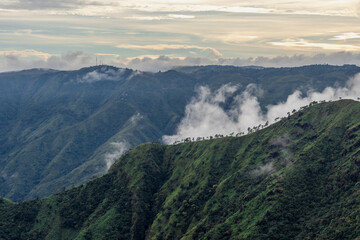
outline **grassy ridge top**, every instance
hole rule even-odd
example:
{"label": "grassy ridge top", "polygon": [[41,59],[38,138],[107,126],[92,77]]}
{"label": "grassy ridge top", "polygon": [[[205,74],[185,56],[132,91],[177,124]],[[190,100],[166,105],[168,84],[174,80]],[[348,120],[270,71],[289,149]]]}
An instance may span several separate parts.
{"label": "grassy ridge top", "polygon": [[265,129],[242,137],[232,137],[166,146],[155,143],[144,144],[129,151],[115,163],[107,174],[86,184],[44,199],[28,201],[16,204],[0,201],[0,239],[7,239],[355,239],[360,236],[360,157],[360,103],[348,99],[336,102],[317,104]]}

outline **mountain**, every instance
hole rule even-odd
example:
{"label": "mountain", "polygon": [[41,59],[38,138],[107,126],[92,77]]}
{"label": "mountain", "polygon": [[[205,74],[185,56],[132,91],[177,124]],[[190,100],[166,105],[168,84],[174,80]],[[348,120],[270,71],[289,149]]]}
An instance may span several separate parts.
{"label": "mountain", "polygon": [[62,188],[85,183],[95,176],[100,176],[106,172],[107,168],[122,151],[129,147],[133,147],[146,142],[159,141],[163,135],[170,135],[174,133],[178,124],[183,117],[185,108],[195,94],[197,87],[207,85],[213,90],[230,83],[238,86],[238,93],[242,92],[248,84],[255,83],[264,90],[262,96],[259,100],[262,107],[285,100],[296,88],[304,92],[310,89],[320,91],[329,86],[343,86],[348,78],[360,72],[360,68],[355,66],[339,66],[315,65],[296,68],[268,68],[213,66],[179,68],[165,72],[151,73],[123,69],[107,66],[96,66],[73,71],[63,71],[36,69],[0,74],[0,158],[0,195],[15,201],[48,196],[53,193],[59,192]]}
{"label": "mountain", "polygon": [[157,143],[147,143],[130,150],[115,163],[106,174],[85,184],[43,199],[14,203],[2,198],[0,205],[0,239],[9,239],[356,239],[360,237],[360,158],[360,103],[350,100],[343,100],[334,102],[316,104],[266,128],[242,137],[228,137],[168,146]]}

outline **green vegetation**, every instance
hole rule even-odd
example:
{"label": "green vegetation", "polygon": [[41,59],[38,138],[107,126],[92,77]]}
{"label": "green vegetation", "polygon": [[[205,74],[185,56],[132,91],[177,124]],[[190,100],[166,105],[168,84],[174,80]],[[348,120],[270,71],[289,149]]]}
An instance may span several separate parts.
{"label": "green vegetation", "polygon": [[[163,135],[172,135],[184,114],[185,106],[194,95],[196,87],[206,85],[215,90],[224,84],[231,83],[239,86],[238,93],[242,92],[250,82],[257,84],[264,90],[263,97],[259,99],[262,107],[282,101],[297,88],[304,92],[310,88],[316,91],[322,91],[326,86],[343,85],[351,77],[360,71],[358,66],[331,66],[323,65],[294,68],[249,68],[216,66],[181,68],[167,72],[151,73],[137,73],[132,70],[101,66],[81,69],[76,71],[32,70],[0,74],[0,195],[17,202],[27,199],[42,198],[61,191],[63,187],[68,188],[86,183],[94,176],[100,176],[106,172],[105,155],[114,151],[110,143],[126,141],[133,147],[146,142],[159,141]],[[81,80],[88,74],[101,73],[105,80],[101,81],[85,82]],[[106,72],[110,72],[114,79],[106,81]]]}
{"label": "green vegetation", "polygon": [[264,129],[242,137],[232,137],[166,146],[156,143],[144,144],[131,150],[118,160],[105,175],[80,186],[43,199],[14,203],[0,199],[0,239],[267,239],[356,239],[360,237],[360,121],[360,103],[348,99],[336,102],[316,104]]}

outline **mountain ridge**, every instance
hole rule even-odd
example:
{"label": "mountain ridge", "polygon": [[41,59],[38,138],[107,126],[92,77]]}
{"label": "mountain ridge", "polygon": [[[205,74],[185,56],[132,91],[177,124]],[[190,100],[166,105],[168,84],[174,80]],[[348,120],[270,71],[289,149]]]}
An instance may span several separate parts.
{"label": "mountain ridge", "polygon": [[359,217],[360,207],[360,167],[358,155],[360,151],[360,103],[350,100],[316,104],[274,124],[262,130],[240,137],[228,137],[166,146],[159,143],[147,143],[130,150],[111,167],[108,173],[83,185],[43,199],[27,201],[15,204],[4,200],[0,201],[0,237],[4,239],[16,239],[20,238],[33,239],[307,239],[355,239],[360,236]]}
{"label": "mountain ridge", "polygon": [[[259,101],[262,108],[286,100],[287,96],[297,89],[306,92],[308,85],[316,91],[321,91],[328,86],[343,86],[347,80],[360,70],[357,66],[312,66],[300,68],[274,69],[258,69],[230,68],[218,66],[197,67],[193,73],[183,73],[174,70],[156,73],[140,73],[127,69],[121,69],[104,66],[91,67],[73,71],[37,72],[29,75],[29,72],[0,74],[0,145],[0,195],[18,201],[46,196],[58,192],[64,187],[83,184],[95,176],[99,176],[106,172],[105,155],[115,152],[112,143],[127,142],[130,147],[146,142],[159,141],[163,135],[172,135],[183,117],[187,105],[195,95],[197,87],[206,85],[212,90],[218,89],[225,84],[231,83],[238,86],[238,93],[243,92],[248,84],[256,84],[263,89],[263,94]],[[138,115],[140,119],[136,124],[132,124],[131,119]]]}

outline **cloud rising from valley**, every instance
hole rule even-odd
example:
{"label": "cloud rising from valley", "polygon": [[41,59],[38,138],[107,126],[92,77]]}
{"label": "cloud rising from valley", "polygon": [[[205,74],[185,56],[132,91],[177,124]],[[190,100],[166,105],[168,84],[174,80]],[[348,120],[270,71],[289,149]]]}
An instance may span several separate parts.
{"label": "cloud rising from valley", "polygon": [[113,142],[111,143],[111,147],[113,151],[110,153],[105,154],[105,158],[106,168],[108,170],[114,162],[120,158],[130,147],[129,143],[125,141],[120,141],[122,142]]}
{"label": "cloud rising from valley", "polygon": [[[348,80],[345,86],[337,88],[331,87],[327,87],[321,92],[317,92],[309,90],[304,97],[300,91],[294,92],[288,96],[286,101],[273,105],[267,105],[266,112],[262,112],[258,98],[261,94],[261,88],[252,84],[248,85],[245,91],[236,95],[237,86],[229,85],[228,84],[213,92],[207,86],[202,86],[197,90],[197,94],[185,108],[185,115],[178,126],[175,134],[171,136],[163,136],[163,141],[168,144],[188,138],[192,138],[214,136],[217,134],[227,135],[231,133],[247,132],[247,129],[259,125],[263,125],[267,122],[274,123],[276,118],[286,116],[294,110],[298,110],[302,107],[314,101],[333,100],[337,100],[340,98],[357,100],[360,96],[360,74],[358,74]],[[231,97],[233,100],[231,106],[226,108],[223,107]]]}

